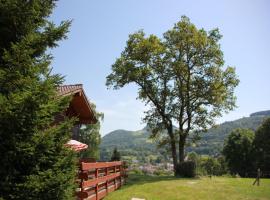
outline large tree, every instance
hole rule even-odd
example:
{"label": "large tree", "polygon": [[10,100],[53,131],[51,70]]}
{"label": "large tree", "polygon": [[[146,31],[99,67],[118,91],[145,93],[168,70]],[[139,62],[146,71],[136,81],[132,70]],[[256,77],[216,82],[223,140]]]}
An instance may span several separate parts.
{"label": "large tree", "polygon": [[226,140],[224,146],[223,153],[228,164],[229,171],[233,174],[238,174],[241,176],[250,176],[254,169],[253,143],[254,137],[255,135],[253,131],[248,129],[234,129],[230,134]]}
{"label": "large tree", "polygon": [[107,86],[113,86],[114,89],[118,89],[130,83],[135,83],[138,87],[138,97],[149,106],[149,110],[145,114],[144,121],[149,125],[152,130],[154,138],[159,138],[160,142],[169,145],[171,150],[174,167],[175,175],[177,175],[177,165],[183,161],[185,154],[184,150],[187,138],[192,133],[201,133],[211,126],[214,122],[215,118],[221,116],[223,112],[231,110],[235,107],[235,102],[234,89],[238,83],[233,66],[224,68],[223,54],[220,48],[219,40],[222,38],[217,28],[208,32],[203,29],[198,29],[192,24],[188,18],[184,16],[173,28],[165,33],[162,39],[154,35],[146,36],[142,30],[130,35],[125,48],[121,55],[112,66],[112,72],[107,78]]}
{"label": "large tree", "polygon": [[48,53],[48,49],[58,46],[56,42],[64,38],[71,22],[67,21],[63,22],[58,26],[47,20],[55,5],[55,0],[9,0],[7,1],[0,1],[0,139],[0,199],[12,200],[15,199],[19,200],[26,199],[31,200],[44,199],[72,199],[76,169],[74,153],[67,149],[64,145],[71,136],[72,120],[67,119],[61,123],[57,124],[53,124],[55,115],[63,112],[67,107],[70,99],[57,97],[56,91],[58,86],[63,82],[62,76],[52,73],[50,67],[52,56]]}
{"label": "large tree", "polygon": [[267,118],[262,124],[256,131],[255,134],[254,144],[255,148],[255,153],[256,167],[261,168],[262,171],[267,173],[270,172],[270,118]]}

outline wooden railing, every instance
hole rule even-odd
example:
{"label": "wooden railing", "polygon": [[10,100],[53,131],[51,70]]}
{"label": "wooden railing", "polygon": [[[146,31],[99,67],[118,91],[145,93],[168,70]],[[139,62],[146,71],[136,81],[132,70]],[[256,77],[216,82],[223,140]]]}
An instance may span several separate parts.
{"label": "wooden railing", "polygon": [[124,163],[120,161],[110,162],[92,162],[80,161],[80,170],[78,176],[80,184],[80,187],[76,193],[77,199],[82,200],[86,199],[89,200],[98,200],[104,198],[108,193],[113,191],[121,187],[124,183],[127,176],[125,167]]}

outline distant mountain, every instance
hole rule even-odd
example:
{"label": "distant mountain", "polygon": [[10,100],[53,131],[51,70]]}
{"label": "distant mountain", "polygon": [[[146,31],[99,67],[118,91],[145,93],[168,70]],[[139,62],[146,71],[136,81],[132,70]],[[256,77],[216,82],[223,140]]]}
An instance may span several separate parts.
{"label": "distant mountain", "polygon": [[[100,146],[101,150],[101,160],[109,160],[111,155],[112,150],[116,147],[120,152],[123,158],[127,160],[131,160],[141,162],[160,162],[169,159],[168,155],[165,149],[157,149],[155,142],[149,139],[150,134],[145,127],[144,129],[138,131],[116,130],[107,134],[103,138]],[[187,147],[187,151],[194,151],[200,154],[204,154],[213,155],[219,153],[223,146],[224,140],[233,129],[238,128],[248,128],[254,130],[260,125],[265,118],[270,117],[270,110],[266,111],[262,111],[253,113],[248,117],[244,117],[233,121],[223,123],[214,128],[209,129],[209,131],[201,136],[201,140],[197,142],[196,146]]]}
{"label": "distant mountain", "polygon": [[250,114],[251,117],[256,116],[270,116],[270,110],[266,110],[268,111],[261,111]]}

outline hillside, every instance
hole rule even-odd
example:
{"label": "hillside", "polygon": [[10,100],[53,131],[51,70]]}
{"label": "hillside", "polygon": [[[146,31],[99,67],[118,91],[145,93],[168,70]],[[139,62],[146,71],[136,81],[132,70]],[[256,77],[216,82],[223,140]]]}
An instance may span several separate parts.
{"label": "hillside", "polygon": [[219,153],[223,146],[224,140],[228,135],[231,131],[237,128],[244,128],[251,129],[255,131],[258,128],[265,118],[270,117],[270,113],[269,111],[265,111],[263,112],[252,113],[249,117],[245,117],[232,121],[223,123],[214,128],[209,129],[209,131],[203,135],[202,136],[201,140],[197,143],[196,147],[190,147],[189,146],[188,151],[194,151],[201,154],[209,154],[211,155]]}
{"label": "hillside", "polygon": [[116,147],[120,152],[122,156],[123,157],[127,160],[139,160],[140,162],[144,162],[148,161],[155,160],[159,157],[165,157],[163,156],[162,155],[162,150],[157,150],[156,148],[156,144],[152,141],[149,138],[150,133],[144,127],[144,129],[137,131],[116,130],[112,132],[111,132],[103,137],[102,140],[100,147],[101,151],[101,160],[108,160],[110,159],[112,150]]}
{"label": "hillside", "polygon": [[[110,159],[111,153],[113,148],[117,147],[124,159],[142,162],[160,162],[168,159],[167,154],[164,149],[157,149],[155,143],[149,139],[148,140],[150,134],[145,127],[144,129],[137,131],[116,130],[107,134],[103,138],[100,146],[101,150],[101,159],[106,160]],[[218,126],[214,128],[209,129],[207,133],[203,134],[201,140],[197,142],[196,146],[188,147],[186,151],[194,151],[200,154],[206,154],[213,155],[219,153],[223,146],[224,140],[231,131],[236,128],[248,128],[254,130],[261,124],[264,119],[270,116],[270,111],[263,111],[259,112],[253,113],[248,117],[244,117],[240,119],[228,122],[223,123]]]}

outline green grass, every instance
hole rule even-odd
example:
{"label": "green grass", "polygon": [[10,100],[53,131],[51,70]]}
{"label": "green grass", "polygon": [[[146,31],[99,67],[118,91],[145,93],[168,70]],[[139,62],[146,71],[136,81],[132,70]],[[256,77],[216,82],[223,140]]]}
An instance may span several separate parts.
{"label": "green grass", "polygon": [[128,183],[120,189],[109,194],[104,200],[129,200],[133,197],[142,198],[149,200],[270,200],[270,179],[261,179],[261,186],[252,186],[254,179],[244,178],[213,177],[212,179],[207,177],[198,179],[191,179],[177,178],[165,176],[159,176],[130,175],[128,179]]}

